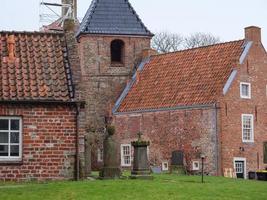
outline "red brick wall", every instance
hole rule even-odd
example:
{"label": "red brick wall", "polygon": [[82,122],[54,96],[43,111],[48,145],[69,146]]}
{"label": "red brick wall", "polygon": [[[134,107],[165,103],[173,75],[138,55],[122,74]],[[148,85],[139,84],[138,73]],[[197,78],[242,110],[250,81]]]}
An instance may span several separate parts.
{"label": "red brick wall", "polygon": [[150,162],[159,165],[163,161],[169,161],[170,165],[171,153],[175,150],[183,150],[185,154],[185,159],[188,170],[192,170],[192,161],[200,161],[200,153],[204,153],[207,157],[205,161],[205,171],[213,175],[217,174],[217,165],[216,126],[216,113],[215,109],[211,108],[210,109],[180,110],[166,111],[137,114],[128,114],[116,115],[114,121],[116,128],[116,135],[121,144],[130,144],[130,142],[137,139],[137,134],[140,130],[144,134],[143,138],[150,141],[149,154]]}
{"label": "red brick wall", "polygon": [[[142,51],[145,49],[150,48],[150,37],[118,36],[88,35],[86,36],[82,36],[79,40],[79,55],[80,59],[83,89],[82,98],[87,102],[86,109],[87,118],[86,121],[88,126],[97,129],[97,132],[102,132],[105,123],[104,118],[107,112],[111,110],[116,100],[119,96],[126,85],[127,81],[131,78],[133,70],[142,59]],[[112,66],[111,61],[110,48],[111,42],[116,39],[121,39],[124,43],[124,54],[123,59],[125,63],[121,66]]]}
{"label": "red brick wall", "polygon": [[41,180],[51,180],[71,179],[74,177],[75,149],[76,134],[75,133],[76,126],[75,125],[75,108],[68,106],[58,106],[54,105],[48,106],[23,105],[19,106],[13,105],[0,105],[0,116],[22,116],[23,136],[23,149],[22,160],[21,164],[9,165],[2,163],[0,165],[0,180],[9,181]]}
{"label": "red brick wall", "polygon": [[[220,100],[221,114],[221,135],[222,171],[226,168],[234,168],[233,161],[234,157],[241,157],[246,158],[247,164],[247,172],[251,170],[258,170],[258,164],[260,169],[267,167],[267,165],[263,163],[263,142],[267,141],[267,96],[266,92],[267,80],[267,57],[262,45],[260,42],[254,42],[248,56],[242,65],[237,65],[238,72],[234,81],[227,94]],[[254,114],[254,143],[242,143],[242,124],[241,115],[244,114]],[[251,83],[252,93],[252,99],[240,99],[240,82],[247,82]],[[244,151],[240,150],[240,147],[244,149]]]}

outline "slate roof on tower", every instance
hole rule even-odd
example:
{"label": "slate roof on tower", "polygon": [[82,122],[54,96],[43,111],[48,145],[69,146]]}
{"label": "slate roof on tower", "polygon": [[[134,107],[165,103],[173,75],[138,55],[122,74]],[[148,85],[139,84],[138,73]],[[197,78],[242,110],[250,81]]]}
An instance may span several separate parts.
{"label": "slate roof on tower", "polygon": [[82,22],[79,30],[76,36],[78,37],[83,34],[100,34],[129,35],[152,36],[154,35],[148,30],[139,17],[131,5],[128,0],[93,0]]}
{"label": "slate roof on tower", "polygon": [[51,102],[68,102],[73,100],[74,93],[72,84],[70,67],[68,59],[66,43],[64,34],[54,33],[28,32],[0,32],[0,101],[13,101],[18,102],[22,101]]}
{"label": "slate roof on tower", "polygon": [[138,70],[137,74],[128,85],[115,105],[114,112],[138,112],[161,109],[166,109],[178,107],[200,105],[204,105],[216,103],[217,99],[223,94],[223,88],[232,72],[239,63],[238,61],[243,53],[247,43],[243,40],[235,41],[203,47],[186,50],[170,53],[153,56],[145,63],[143,68]]}

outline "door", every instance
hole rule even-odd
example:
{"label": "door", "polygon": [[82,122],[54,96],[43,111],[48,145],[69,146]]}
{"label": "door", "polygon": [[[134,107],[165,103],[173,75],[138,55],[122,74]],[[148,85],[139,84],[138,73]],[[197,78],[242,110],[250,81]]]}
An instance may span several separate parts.
{"label": "door", "polygon": [[235,161],[235,165],[236,177],[239,178],[243,178],[244,180],[245,176],[245,172],[244,161],[238,160]]}

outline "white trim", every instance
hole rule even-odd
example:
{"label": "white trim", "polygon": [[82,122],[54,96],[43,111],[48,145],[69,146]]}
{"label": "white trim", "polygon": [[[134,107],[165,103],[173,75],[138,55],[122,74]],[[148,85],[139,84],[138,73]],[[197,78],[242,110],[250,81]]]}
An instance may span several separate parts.
{"label": "white trim", "polygon": [[247,179],[247,175],[246,162],[246,158],[242,157],[234,157],[233,160],[233,164],[234,168],[233,166],[234,172],[236,175],[235,162],[238,161],[243,161],[244,163],[244,179]]}
{"label": "white trim", "polygon": [[[251,99],[251,83],[245,82],[240,82],[240,97],[243,99]],[[242,86],[244,85],[248,86],[248,96],[244,96],[242,93]]]}
{"label": "white trim", "polygon": [[242,54],[239,59],[239,63],[242,64],[244,63],[245,59],[246,58],[253,43],[254,42],[250,41],[246,43],[248,44],[245,45],[245,48]]}
{"label": "white trim", "polygon": [[[242,142],[245,143],[253,143],[254,141],[254,118],[253,114],[242,114],[241,116],[242,128],[241,126],[242,130]],[[251,117],[251,139],[249,140],[244,140],[243,129],[243,118],[246,117]]]}
{"label": "white trim", "polygon": [[167,161],[163,161],[165,162],[162,162],[162,171],[168,171],[169,169],[169,165]]}
{"label": "white trim", "polygon": [[[200,170],[200,162],[198,161],[193,161],[192,164],[192,170],[196,171]],[[199,165],[196,167],[195,164]]]}
{"label": "white trim", "polygon": [[233,70],[226,83],[223,89],[223,95],[225,95],[228,91],[237,74],[237,70]]}
{"label": "white trim", "polygon": [[[21,161],[22,157],[22,118],[20,117],[5,116],[1,116],[0,119],[8,120],[9,125],[9,129],[7,130],[1,130],[0,132],[8,132],[9,136],[9,140],[8,143],[0,143],[0,145],[8,145],[8,152],[10,155],[10,145],[19,145],[19,156],[0,156],[0,161]],[[11,143],[10,140],[10,133],[12,132],[19,133],[19,143]],[[11,128],[11,120],[19,120],[19,130],[16,130],[12,131]]]}
{"label": "white trim", "polygon": [[[131,156],[132,158],[131,153],[131,144],[121,144],[121,166],[126,167],[130,167],[131,165],[132,160]],[[124,147],[129,147],[129,155],[124,155],[123,148]],[[129,163],[125,163],[125,158],[123,157],[128,156],[129,156]]]}

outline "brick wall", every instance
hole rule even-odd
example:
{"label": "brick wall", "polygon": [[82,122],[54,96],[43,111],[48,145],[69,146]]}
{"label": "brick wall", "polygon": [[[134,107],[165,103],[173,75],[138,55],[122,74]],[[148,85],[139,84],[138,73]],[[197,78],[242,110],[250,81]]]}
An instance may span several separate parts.
{"label": "brick wall", "polygon": [[[128,79],[130,78],[134,69],[142,59],[142,51],[150,47],[150,38],[144,37],[129,37],[93,35],[88,35],[79,37],[79,52],[81,63],[82,82],[84,90],[83,93],[83,98],[87,103],[86,107],[87,125],[95,128],[98,132],[102,132],[104,125],[104,118],[107,112],[111,110],[116,100],[124,88]],[[125,46],[124,51],[124,63],[120,67],[116,66],[111,66],[110,49],[110,44],[115,39],[119,39],[123,41]]]}
{"label": "brick wall", "polygon": [[185,154],[185,159],[188,171],[192,171],[192,161],[200,161],[200,154],[203,153],[206,155],[205,164],[205,171],[212,175],[217,174],[217,167],[216,124],[216,110],[212,108],[208,109],[182,110],[165,111],[136,114],[128,114],[116,115],[114,119],[114,123],[116,127],[116,136],[121,144],[128,144],[137,139],[137,134],[140,130],[144,134],[143,138],[150,141],[149,154],[150,163],[159,165],[164,161],[168,161],[170,165],[171,153],[175,150],[183,150]]}
{"label": "brick wall", "polygon": [[[226,168],[234,168],[233,159],[236,157],[246,158],[247,166],[247,172],[251,170],[263,169],[267,167],[267,165],[263,163],[263,142],[267,141],[267,93],[266,89],[267,81],[267,58],[266,53],[258,37],[256,39],[251,48],[247,57],[242,65],[237,65],[237,75],[227,94],[220,100],[221,114],[221,135],[222,171]],[[254,118],[254,143],[242,143],[242,124],[241,115],[243,114],[253,114]],[[252,99],[240,99],[240,82],[247,82],[251,83],[252,93]]]}
{"label": "brick wall", "polygon": [[[50,180],[73,179],[74,177],[76,137],[75,112],[76,114],[75,107],[51,105],[19,105],[0,105],[0,116],[21,116],[23,129],[22,136],[23,146],[22,163],[9,165],[8,164],[0,163],[0,180],[9,181],[45,180]],[[80,152],[84,151],[81,144]],[[80,137],[82,138],[83,133],[81,130]]]}

